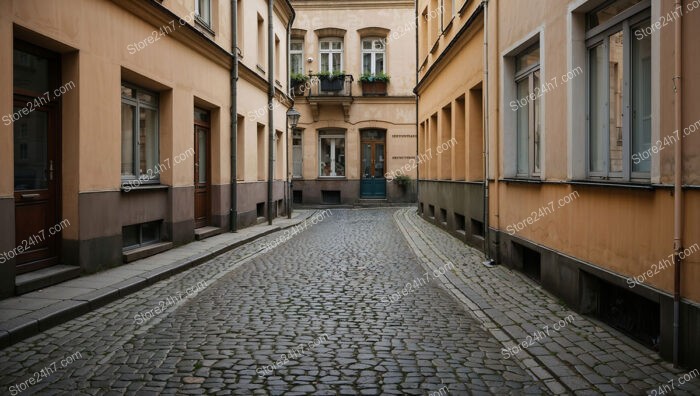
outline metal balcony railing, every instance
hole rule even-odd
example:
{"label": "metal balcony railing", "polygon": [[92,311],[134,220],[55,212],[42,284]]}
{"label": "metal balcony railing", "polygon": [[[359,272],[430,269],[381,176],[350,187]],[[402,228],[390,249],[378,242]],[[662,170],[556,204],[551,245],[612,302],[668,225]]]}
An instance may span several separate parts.
{"label": "metal balcony railing", "polygon": [[330,76],[314,74],[310,74],[309,79],[306,83],[298,85],[294,91],[295,96],[322,97],[352,97],[352,84],[354,80],[352,75],[340,75]]}

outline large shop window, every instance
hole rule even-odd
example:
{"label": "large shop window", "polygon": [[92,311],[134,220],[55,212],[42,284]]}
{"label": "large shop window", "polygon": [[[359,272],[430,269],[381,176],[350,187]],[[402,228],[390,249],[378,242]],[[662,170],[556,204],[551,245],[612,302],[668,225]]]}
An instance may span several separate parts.
{"label": "large shop window", "polygon": [[321,132],[319,135],[319,156],[320,160],[319,169],[319,177],[345,177],[345,137],[344,133],[332,132]]}
{"label": "large shop window", "polygon": [[159,136],[158,117],[158,95],[154,93],[126,84],[122,84],[121,91],[122,164],[121,173],[122,180],[139,179],[145,182],[159,183],[159,171],[158,160],[159,156],[158,141]]}
{"label": "large shop window", "polygon": [[588,177],[594,179],[607,179],[625,181],[650,178],[651,161],[648,157],[644,160],[633,154],[643,152],[651,148],[651,37],[641,33],[650,23],[649,0],[620,0],[606,3],[587,15],[586,43],[588,54],[589,84],[588,89],[588,135],[587,153]]}

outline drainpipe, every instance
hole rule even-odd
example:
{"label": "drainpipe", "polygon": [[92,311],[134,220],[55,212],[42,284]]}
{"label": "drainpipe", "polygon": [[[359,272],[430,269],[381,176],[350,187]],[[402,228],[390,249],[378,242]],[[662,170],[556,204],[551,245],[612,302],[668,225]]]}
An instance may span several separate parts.
{"label": "drainpipe", "polygon": [[489,64],[488,60],[489,54],[488,46],[489,42],[489,27],[488,0],[483,0],[482,3],[484,11],[484,51],[483,55],[484,59],[484,101],[485,101],[483,122],[484,166],[484,189],[483,200],[484,230],[485,234],[484,243],[484,248],[487,260],[483,264],[492,265],[496,262],[492,257],[490,251],[490,243],[491,239],[489,225],[489,165],[490,161],[489,148],[489,135],[490,131],[489,112],[490,107],[489,84]]}
{"label": "drainpipe", "polygon": [[[681,268],[682,260],[680,256],[682,249],[682,206],[683,202],[682,197],[682,146],[679,141],[674,148],[674,155],[675,159],[674,168],[674,312],[673,335],[673,362],[675,367],[679,367],[680,331],[680,311],[681,289]],[[679,18],[675,24],[675,40],[674,44],[675,68],[673,80],[674,89],[675,117],[675,127],[680,136],[682,125],[682,63],[681,49],[682,39],[681,19]],[[682,6],[682,0],[675,0],[675,8],[679,10]]]}
{"label": "drainpipe", "polygon": [[233,55],[230,82],[231,101],[230,114],[230,133],[231,131],[230,142],[231,157],[230,164],[231,179],[230,190],[231,199],[230,210],[230,228],[231,232],[237,232],[238,228],[237,215],[237,92],[238,70],[238,56],[239,56],[237,44],[237,0],[231,0],[231,4],[232,54]]}
{"label": "drainpipe", "polygon": [[[289,144],[290,138],[290,132],[288,122],[285,116],[286,146],[286,156],[287,192],[287,215],[288,219],[292,219],[292,187],[291,183],[290,160]],[[286,86],[289,93],[290,91],[291,83],[290,62],[291,40],[291,31],[293,23],[295,19],[295,15],[293,14],[287,26],[287,53],[286,60],[287,82]],[[293,94],[287,95],[292,97]]]}
{"label": "drainpipe", "polygon": [[273,105],[275,90],[274,81],[275,83],[274,72],[274,41],[273,6],[274,0],[268,0],[268,79],[269,83],[268,94],[268,179],[268,211],[267,209],[268,224],[272,225],[273,219],[272,215],[273,195],[274,160],[273,156],[274,152],[274,138],[275,134],[274,125],[274,116]]}
{"label": "drainpipe", "polygon": [[[419,21],[418,10],[418,1],[416,1],[414,6],[416,28],[415,43],[416,86],[417,87],[419,80],[419,69],[418,71],[419,63],[419,32],[418,25]],[[420,136],[418,135],[419,131],[419,96],[418,92],[414,88],[414,92],[416,96],[415,109],[416,131],[416,155],[418,155],[419,147],[419,142]],[[420,176],[420,167],[416,167],[416,198],[418,202],[420,202],[419,194],[420,188],[419,184]],[[417,203],[418,208],[419,207],[419,203]]]}

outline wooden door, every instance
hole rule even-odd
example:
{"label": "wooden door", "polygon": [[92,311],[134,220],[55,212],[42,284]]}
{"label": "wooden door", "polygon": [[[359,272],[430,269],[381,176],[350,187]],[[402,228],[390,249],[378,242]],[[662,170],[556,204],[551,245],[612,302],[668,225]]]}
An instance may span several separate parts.
{"label": "wooden door", "polygon": [[210,137],[209,120],[209,113],[203,110],[195,109],[194,141],[195,143],[194,173],[195,199],[195,228],[200,228],[209,225],[209,210],[210,172],[209,159],[210,155],[209,144]]}
{"label": "wooden door", "polygon": [[14,114],[19,115],[13,122],[14,167],[15,237],[18,254],[16,259],[17,273],[19,274],[51,266],[59,262],[60,236],[61,224],[60,217],[60,178],[61,174],[60,149],[60,99],[52,95],[53,91],[58,85],[58,56],[16,41],[13,55],[14,69]]}

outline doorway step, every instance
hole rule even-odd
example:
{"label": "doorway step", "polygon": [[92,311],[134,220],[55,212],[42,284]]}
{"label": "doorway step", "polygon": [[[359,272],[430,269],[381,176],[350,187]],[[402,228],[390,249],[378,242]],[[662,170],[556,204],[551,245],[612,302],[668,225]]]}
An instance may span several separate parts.
{"label": "doorway step", "polygon": [[22,274],[17,276],[15,282],[16,295],[24,294],[63,282],[81,276],[81,271],[80,267],[67,265],[55,265],[50,267]]}
{"label": "doorway step", "polygon": [[194,230],[195,234],[195,239],[199,241],[213,236],[221,234],[224,230],[221,228],[216,227],[212,226],[206,226],[204,227],[198,228]]}

